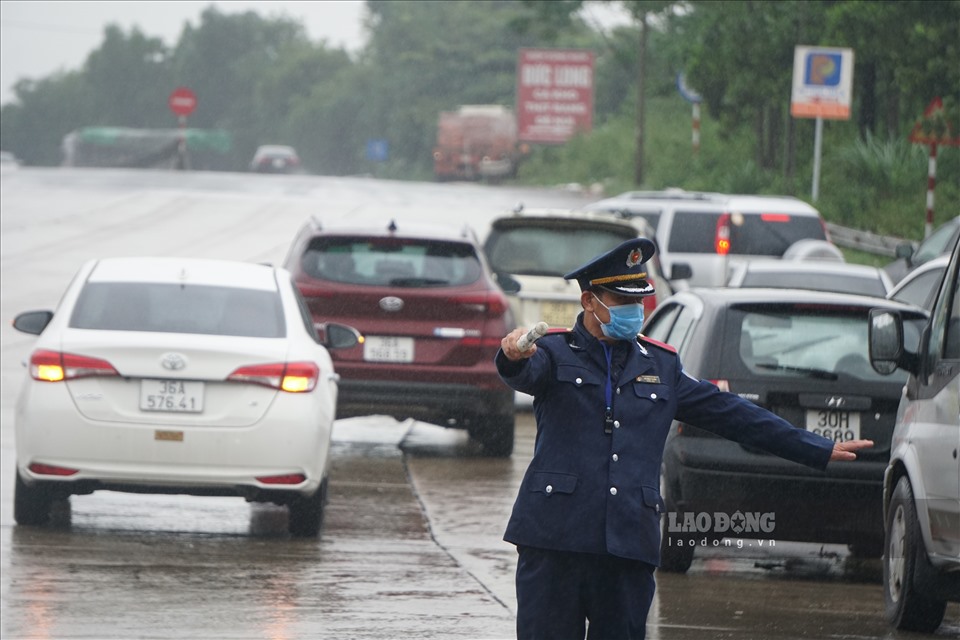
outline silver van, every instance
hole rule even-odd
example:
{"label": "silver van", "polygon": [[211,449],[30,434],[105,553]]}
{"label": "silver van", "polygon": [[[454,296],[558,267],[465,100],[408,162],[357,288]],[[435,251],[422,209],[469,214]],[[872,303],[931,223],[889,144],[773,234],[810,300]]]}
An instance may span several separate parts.
{"label": "silver van", "polygon": [[609,211],[625,217],[643,217],[655,230],[661,264],[666,277],[672,280],[687,280],[688,286],[724,286],[734,266],[751,258],[803,257],[797,253],[826,251],[834,260],[837,253],[829,239],[825,224],[817,210],[799,199],[783,196],[736,195],[668,189],[663,191],[637,191],[625,193],[587,205],[585,209]]}
{"label": "silver van", "polygon": [[883,498],[885,531],[884,574],[885,610],[889,623],[899,629],[932,632],[942,624],[947,601],[960,601],[960,273],[960,241],[955,240],[950,260],[928,318],[921,321],[917,347],[911,346],[911,319],[904,313],[875,309],[871,312],[870,355],[873,367],[880,373],[891,373],[899,367],[910,373],[902,394],[892,439],[890,459],[885,473]]}

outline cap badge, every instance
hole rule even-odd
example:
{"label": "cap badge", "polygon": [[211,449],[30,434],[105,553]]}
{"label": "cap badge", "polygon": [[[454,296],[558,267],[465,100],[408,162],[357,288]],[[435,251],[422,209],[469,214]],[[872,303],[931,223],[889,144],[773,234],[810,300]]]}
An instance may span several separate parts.
{"label": "cap badge", "polygon": [[628,256],[626,262],[626,267],[631,268],[637,265],[641,262],[642,254],[639,249],[633,249]]}

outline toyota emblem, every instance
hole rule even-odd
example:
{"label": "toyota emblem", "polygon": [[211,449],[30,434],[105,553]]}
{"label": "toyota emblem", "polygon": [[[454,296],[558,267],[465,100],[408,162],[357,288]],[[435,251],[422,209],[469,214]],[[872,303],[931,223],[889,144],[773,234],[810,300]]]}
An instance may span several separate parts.
{"label": "toyota emblem", "polygon": [[379,301],[379,305],[384,311],[391,312],[398,312],[403,308],[404,304],[403,300],[394,296],[388,296],[383,298]]}
{"label": "toyota emblem", "polygon": [[164,354],[161,358],[161,366],[166,369],[172,371],[178,371],[183,369],[187,366],[187,361],[186,357],[178,353],[171,353],[173,352]]}

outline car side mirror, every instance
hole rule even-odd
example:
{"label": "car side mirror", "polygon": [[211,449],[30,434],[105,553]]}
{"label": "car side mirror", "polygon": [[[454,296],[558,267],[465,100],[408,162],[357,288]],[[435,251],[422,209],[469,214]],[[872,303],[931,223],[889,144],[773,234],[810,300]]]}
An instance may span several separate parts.
{"label": "car side mirror", "polygon": [[521,285],[519,281],[508,273],[500,272],[493,274],[498,285],[507,294],[517,294],[521,289]]}
{"label": "car side mirror", "polygon": [[912,244],[908,242],[904,242],[897,245],[895,249],[895,257],[906,261],[909,266],[912,262],[912,257],[914,253],[914,248]]}
{"label": "car side mirror", "polygon": [[687,263],[676,263],[672,265],[670,272],[669,280],[687,280],[693,277],[693,271],[691,266]]}
{"label": "car side mirror", "polygon": [[869,335],[869,353],[871,364],[876,371],[883,375],[893,374],[897,367],[897,363],[903,352],[903,329],[902,318],[897,313],[874,309],[870,312]]}
{"label": "car side mirror", "polygon": [[316,323],[315,327],[317,331],[319,343],[329,349],[343,349],[353,347],[363,342],[361,334],[355,329],[345,325],[334,323]]}
{"label": "car side mirror", "polygon": [[41,334],[53,317],[53,312],[45,310],[41,311],[36,311],[24,312],[16,316],[12,324],[15,329],[22,332],[35,335]]}
{"label": "car side mirror", "polygon": [[[905,347],[904,318],[901,312],[878,309],[871,309],[869,317],[869,326],[868,337],[870,362],[875,371],[883,375],[892,374],[899,367],[914,375],[918,374],[920,367],[920,358],[918,354],[908,351]],[[915,316],[910,315],[911,322],[917,320],[924,321],[922,316]],[[920,337],[914,336],[918,342]],[[916,334],[916,328],[912,329]]]}

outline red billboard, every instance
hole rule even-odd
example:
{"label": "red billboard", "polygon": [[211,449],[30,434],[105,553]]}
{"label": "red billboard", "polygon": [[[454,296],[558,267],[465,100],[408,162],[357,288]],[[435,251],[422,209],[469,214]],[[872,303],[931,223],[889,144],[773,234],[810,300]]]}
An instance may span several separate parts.
{"label": "red billboard", "polygon": [[594,53],[588,50],[572,49],[520,49],[517,73],[517,105],[518,137],[520,141],[536,143],[564,143],[578,132],[587,132],[592,129],[593,101]]}

